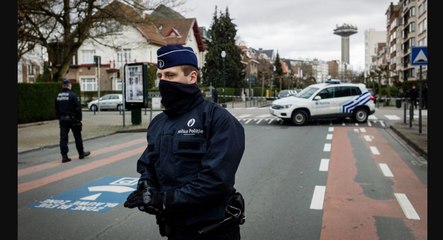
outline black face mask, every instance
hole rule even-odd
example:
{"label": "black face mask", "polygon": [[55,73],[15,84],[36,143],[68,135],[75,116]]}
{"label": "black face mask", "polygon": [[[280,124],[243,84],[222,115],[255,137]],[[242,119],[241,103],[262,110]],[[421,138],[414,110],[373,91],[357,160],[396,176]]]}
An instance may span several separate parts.
{"label": "black face mask", "polygon": [[161,102],[165,108],[165,112],[168,116],[179,115],[183,113],[188,111],[197,98],[201,98],[201,93],[197,85],[198,84],[184,84],[160,79],[159,88],[162,99]]}

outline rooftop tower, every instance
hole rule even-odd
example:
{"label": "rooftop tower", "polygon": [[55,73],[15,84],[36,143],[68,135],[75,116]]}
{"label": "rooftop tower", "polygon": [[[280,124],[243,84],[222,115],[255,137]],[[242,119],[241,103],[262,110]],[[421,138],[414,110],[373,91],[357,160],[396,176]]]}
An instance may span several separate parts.
{"label": "rooftop tower", "polygon": [[350,35],[357,33],[357,27],[349,24],[344,24],[340,26],[337,25],[335,29],[334,30],[334,34],[341,36],[341,59],[342,63],[350,64],[349,49],[349,39]]}

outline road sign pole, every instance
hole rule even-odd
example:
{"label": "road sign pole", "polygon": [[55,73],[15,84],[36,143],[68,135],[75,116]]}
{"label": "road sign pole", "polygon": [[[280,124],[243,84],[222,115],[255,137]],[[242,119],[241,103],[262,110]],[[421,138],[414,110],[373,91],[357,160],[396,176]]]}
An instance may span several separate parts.
{"label": "road sign pole", "polygon": [[419,119],[419,132],[421,135],[422,131],[422,112],[421,114],[422,106],[422,65],[428,65],[428,51],[427,47],[423,46],[419,47],[412,47],[411,50],[411,65],[415,65],[414,66],[418,65],[419,67]]}
{"label": "road sign pole", "polygon": [[422,65],[420,65],[419,68],[419,132],[421,135],[422,131],[422,99]]}

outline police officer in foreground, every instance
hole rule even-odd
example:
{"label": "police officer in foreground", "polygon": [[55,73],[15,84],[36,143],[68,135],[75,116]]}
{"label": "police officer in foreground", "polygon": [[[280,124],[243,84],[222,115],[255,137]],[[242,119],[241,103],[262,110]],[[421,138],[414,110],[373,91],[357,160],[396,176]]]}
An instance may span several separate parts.
{"label": "police officer in foreground", "polygon": [[167,236],[169,240],[188,239],[233,240],[240,239],[240,226],[244,221],[244,201],[240,193],[234,188],[236,172],[245,149],[245,136],[244,129],[237,119],[225,109],[216,103],[204,99],[198,87],[197,82],[199,73],[196,55],[191,48],[180,45],[162,46],[158,51],[157,76],[160,80],[159,88],[165,110],[151,121],[147,130],[147,147],[137,162],[137,172],[141,174],[136,190],[129,195],[123,206],[130,208],[137,208],[142,211],[155,215],[162,236]]}
{"label": "police officer in foreground", "polygon": [[60,136],[60,150],[62,157],[62,163],[66,163],[72,160],[68,156],[69,149],[68,146],[68,134],[71,129],[75,140],[75,144],[80,160],[90,155],[90,151],[84,151],[83,142],[81,133],[82,129],[82,113],[80,101],[77,95],[71,90],[72,86],[71,81],[66,78],[63,82],[63,88],[61,92],[57,95],[55,103],[55,109],[56,115],[59,120]]}

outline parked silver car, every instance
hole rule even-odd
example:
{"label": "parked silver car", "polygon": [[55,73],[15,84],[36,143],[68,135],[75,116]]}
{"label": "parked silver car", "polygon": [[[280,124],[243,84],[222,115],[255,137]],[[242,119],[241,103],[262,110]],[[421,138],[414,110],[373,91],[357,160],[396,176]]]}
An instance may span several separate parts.
{"label": "parked silver car", "polygon": [[91,111],[98,111],[98,110],[100,106],[100,110],[116,110],[120,111],[123,110],[123,95],[121,94],[107,94],[103,96],[98,100],[94,100],[88,103],[88,109]]}
{"label": "parked silver car", "polygon": [[279,99],[291,96],[295,96],[298,93],[297,90],[293,89],[284,89],[286,90],[282,90],[278,93],[277,98]]}

